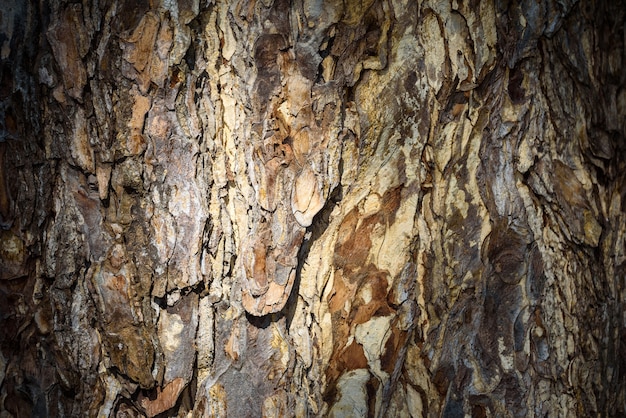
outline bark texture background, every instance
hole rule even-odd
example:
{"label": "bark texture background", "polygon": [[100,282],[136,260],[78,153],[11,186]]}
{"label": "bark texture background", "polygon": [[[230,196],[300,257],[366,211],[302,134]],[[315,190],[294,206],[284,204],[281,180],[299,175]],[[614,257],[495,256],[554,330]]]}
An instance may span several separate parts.
{"label": "bark texture background", "polygon": [[626,412],[626,7],[619,1],[454,1],[367,0],[355,1],[287,0],[38,1],[4,0],[0,18],[0,404],[1,416],[373,416],[623,416]]}

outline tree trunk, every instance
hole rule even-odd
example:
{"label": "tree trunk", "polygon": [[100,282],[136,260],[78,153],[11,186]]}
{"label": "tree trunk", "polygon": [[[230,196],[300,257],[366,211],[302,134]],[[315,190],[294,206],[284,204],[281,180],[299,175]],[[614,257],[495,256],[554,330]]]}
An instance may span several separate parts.
{"label": "tree trunk", "polygon": [[0,411],[2,416],[334,416],[521,416],[624,416],[626,409],[626,18],[624,5],[614,1],[455,1],[367,0],[154,1],[106,0],[74,2],[5,0],[0,17]]}

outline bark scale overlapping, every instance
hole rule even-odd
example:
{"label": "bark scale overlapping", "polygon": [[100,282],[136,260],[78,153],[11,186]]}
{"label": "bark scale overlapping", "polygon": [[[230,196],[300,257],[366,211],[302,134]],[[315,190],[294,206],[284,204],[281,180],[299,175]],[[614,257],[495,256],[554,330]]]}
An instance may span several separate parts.
{"label": "bark scale overlapping", "polygon": [[625,11],[617,2],[484,2],[375,0],[357,1],[168,1],[148,3],[101,1],[25,3],[10,0],[0,19],[0,323],[0,409],[12,415],[195,416],[617,416],[626,413],[626,248],[626,134]]}

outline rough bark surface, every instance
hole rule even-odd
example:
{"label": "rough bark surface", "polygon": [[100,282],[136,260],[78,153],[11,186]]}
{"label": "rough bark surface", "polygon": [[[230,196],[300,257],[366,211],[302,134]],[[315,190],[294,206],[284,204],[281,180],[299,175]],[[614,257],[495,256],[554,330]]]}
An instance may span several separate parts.
{"label": "rough bark surface", "polygon": [[4,0],[0,17],[0,416],[413,416],[626,416],[626,7],[616,1],[534,1],[288,0],[38,1]]}

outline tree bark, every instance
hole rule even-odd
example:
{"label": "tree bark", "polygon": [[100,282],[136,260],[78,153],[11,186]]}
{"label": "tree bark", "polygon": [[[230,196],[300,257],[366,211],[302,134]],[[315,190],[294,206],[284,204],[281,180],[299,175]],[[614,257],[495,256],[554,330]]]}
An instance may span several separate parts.
{"label": "tree bark", "polygon": [[127,0],[5,2],[0,19],[0,405],[1,416],[412,416],[626,416],[626,13],[622,3],[611,1],[434,1],[190,0],[138,2]]}

